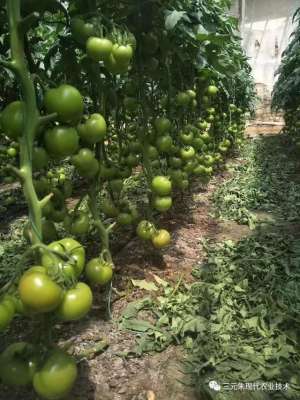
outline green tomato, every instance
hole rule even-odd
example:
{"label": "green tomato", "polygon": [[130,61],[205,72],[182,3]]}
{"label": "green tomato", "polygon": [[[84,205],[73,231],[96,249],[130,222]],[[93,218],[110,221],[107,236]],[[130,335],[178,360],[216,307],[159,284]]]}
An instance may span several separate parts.
{"label": "green tomato", "polygon": [[120,45],[117,44],[113,45],[112,53],[114,58],[118,64],[123,65],[128,65],[133,56],[133,50],[131,46],[129,45]]}
{"label": "green tomato", "polygon": [[3,110],[1,114],[1,122],[2,128],[6,136],[7,136],[11,139],[18,139],[22,135],[23,129],[23,119],[24,111],[25,107],[23,101],[14,101],[6,106]]}
{"label": "green tomato", "polygon": [[32,157],[32,161],[33,169],[38,171],[42,169],[47,167],[49,161],[49,157],[46,151],[43,147],[34,147],[33,150]]}
{"label": "green tomato", "polygon": [[153,160],[158,159],[159,155],[158,151],[156,147],[151,145],[147,145],[145,149],[145,153],[146,157],[147,157],[151,160]]}
{"label": "green tomato", "polygon": [[77,377],[77,367],[75,361],[72,357],[57,348],[56,350],[52,351],[40,369],[34,374],[33,381],[33,386],[38,395],[47,400],[59,400],[65,397],[72,389]]}
{"label": "green tomato", "polygon": [[92,306],[93,299],[93,295],[91,290],[89,286],[82,282],[78,282],[75,288],[67,290],[64,295],[63,299],[57,311],[57,315],[64,321],[73,321],[78,320],[84,317],[90,310]]}
{"label": "green tomato", "polygon": [[191,100],[191,99],[188,93],[186,92],[179,92],[176,97],[176,104],[179,106],[186,107],[190,104]]}
{"label": "green tomato", "polygon": [[127,72],[128,72],[129,65],[125,63],[118,63],[113,54],[111,54],[104,62],[104,64],[106,68],[110,73],[115,74],[123,74]]}
{"label": "green tomato", "polygon": [[113,45],[113,44],[109,39],[105,38],[94,37],[90,37],[87,41],[86,46],[87,55],[92,59],[95,61],[103,61],[107,59],[110,55],[112,53]]}
{"label": "green tomato", "polygon": [[122,191],[123,187],[123,180],[121,179],[114,179],[110,181],[109,180],[109,185],[112,191],[116,193],[120,193]]}
{"label": "green tomato", "polygon": [[161,153],[167,153],[171,151],[173,143],[173,140],[171,136],[169,135],[164,135],[159,137],[158,137],[156,141],[156,146]]}
{"label": "green tomato", "polygon": [[162,196],[156,196],[153,201],[153,206],[157,211],[161,212],[165,212],[169,210],[171,208],[172,204],[172,199],[170,196],[166,196],[160,197]]}
{"label": "green tomato", "polygon": [[219,90],[215,85],[210,85],[209,87],[208,85],[207,91],[207,95],[211,97],[215,96],[215,94],[216,96]]}
{"label": "green tomato", "polygon": [[83,235],[87,233],[89,231],[90,225],[90,219],[89,214],[83,211],[76,211],[76,213],[72,213],[71,215],[67,215],[64,220],[64,225],[65,229],[73,235],[75,236],[79,235]]}
{"label": "green tomato", "polygon": [[110,263],[104,261],[99,258],[94,258],[88,262],[85,268],[85,274],[89,282],[93,284],[105,285],[109,283],[112,279],[113,275],[113,271],[112,266]]}
{"label": "green tomato", "polygon": [[155,176],[152,181],[151,186],[151,190],[156,194],[160,196],[167,196],[171,193],[172,189],[172,184],[169,178],[164,176]]}
{"label": "green tomato", "polygon": [[124,226],[127,225],[129,225],[133,223],[133,217],[131,213],[122,212],[118,214],[117,219],[117,223]]}
{"label": "green tomato", "polygon": [[168,231],[164,229],[159,229],[153,237],[152,240],[154,247],[160,249],[165,247],[169,245],[171,241],[171,237]]}
{"label": "green tomato", "polygon": [[100,206],[103,213],[108,217],[112,218],[117,217],[119,213],[119,209],[115,206],[111,200],[107,199],[103,199]]}
{"label": "green tomato", "polygon": [[72,265],[73,270],[76,277],[79,277],[83,270],[85,262],[85,250],[83,246],[77,241],[71,238],[65,238],[59,241],[53,242],[48,246],[49,250],[55,251],[65,256],[69,257],[70,261],[65,261],[61,258],[51,253],[52,252],[43,251],[42,255],[41,260],[42,265],[48,269],[61,266],[68,265]]}
{"label": "green tomato", "polygon": [[99,164],[95,157],[95,156],[94,152],[87,148],[81,148],[78,153],[72,157],[72,161],[81,176],[88,178],[92,178],[98,173],[99,169]]}
{"label": "green tomato", "polygon": [[26,354],[31,351],[30,347],[27,343],[23,342],[14,343],[7,347],[0,356],[0,377],[2,382],[7,385],[15,387],[16,386],[25,386],[31,384],[32,380],[32,372],[29,359],[26,360]]}
{"label": "green tomato", "polygon": [[195,149],[197,150],[201,150],[203,147],[204,143],[203,139],[202,139],[199,137],[198,137],[194,139],[192,144]]}
{"label": "green tomato", "polygon": [[49,114],[53,113],[57,113],[58,117],[57,117],[60,122],[73,124],[80,120],[83,114],[84,108],[84,104],[83,99],[79,91],[74,87],[70,85],[64,84],[57,88],[49,89],[45,94],[44,102],[46,110]]}
{"label": "green tomato", "polygon": [[62,126],[58,126],[53,128],[46,131],[44,139],[46,148],[51,157],[61,159],[70,156],[75,153],[78,149],[79,145],[79,138],[76,129],[71,127]]}
{"label": "green tomato", "polygon": [[11,322],[15,314],[15,312],[14,310],[8,302],[1,301],[0,304],[0,332],[1,332],[7,329]]}
{"label": "green tomato", "polygon": [[46,273],[31,271],[27,271],[29,272],[24,273],[19,282],[18,289],[21,300],[26,307],[35,312],[50,312],[57,308],[60,303],[62,299],[62,290]]}
{"label": "green tomato", "polygon": [[185,147],[180,149],[180,155],[183,160],[186,161],[193,159],[196,153],[194,148],[191,146],[185,146]]}
{"label": "green tomato", "polygon": [[196,92],[193,90],[190,89],[186,91],[186,92],[192,100],[196,99]]}
{"label": "green tomato", "polygon": [[126,157],[126,161],[125,161],[127,165],[127,166],[132,167],[134,167],[138,165],[139,163],[139,159],[138,155],[134,154],[130,153],[132,154],[130,154]]}
{"label": "green tomato", "polygon": [[17,153],[17,150],[15,148],[11,147],[10,146],[7,150],[7,155],[11,157],[16,157]]}
{"label": "green tomato", "polygon": [[168,118],[162,117],[158,118],[154,121],[154,126],[158,134],[162,135],[170,131],[172,126],[171,123],[171,122]]}
{"label": "green tomato", "polygon": [[194,137],[194,133],[192,131],[188,133],[182,132],[180,135],[181,142],[186,145],[191,145],[193,141]]}
{"label": "green tomato", "polygon": [[194,168],[193,173],[198,176],[201,175],[206,175],[207,173],[206,167],[203,165],[199,164]]}
{"label": "green tomato", "polygon": [[136,229],[137,236],[141,239],[144,240],[151,240],[155,233],[155,229],[154,224],[146,220],[141,220],[143,221],[140,221]]}
{"label": "green tomato", "polygon": [[182,159],[178,157],[173,157],[175,156],[171,157],[170,157],[168,161],[169,165],[174,168],[180,168],[182,165]]}
{"label": "green tomato", "polygon": [[89,37],[94,35],[95,34],[95,30],[94,26],[90,23],[86,23],[83,19],[76,17],[71,19],[70,25],[72,34],[74,38],[78,43],[83,44],[84,44]]}
{"label": "green tomato", "polygon": [[101,114],[92,114],[90,117],[79,131],[79,136],[80,134],[81,139],[90,144],[94,144],[103,141],[106,135],[107,129],[107,125],[105,120]]}
{"label": "green tomato", "polygon": [[201,140],[202,139],[205,144],[209,143],[211,140],[211,136],[206,132],[200,135]]}

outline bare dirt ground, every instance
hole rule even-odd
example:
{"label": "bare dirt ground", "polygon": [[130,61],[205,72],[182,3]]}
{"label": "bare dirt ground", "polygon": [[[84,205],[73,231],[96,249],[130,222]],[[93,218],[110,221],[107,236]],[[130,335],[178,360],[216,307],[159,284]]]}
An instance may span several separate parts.
{"label": "bare dirt ground", "polygon": [[[182,368],[182,361],[186,355],[180,347],[170,347],[165,352],[140,357],[128,356],[134,345],[136,337],[134,333],[121,331],[118,326],[118,320],[127,303],[146,294],[132,287],[130,279],[153,279],[153,273],[169,281],[177,281],[182,273],[187,281],[192,280],[191,272],[195,264],[205,256],[200,243],[203,238],[210,238],[216,241],[230,239],[236,241],[250,234],[249,228],[230,221],[223,222],[215,220],[211,215],[211,196],[221,182],[230,178],[230,172],[220,171],[205,188],[199,184],[195,184],[191,191],[178,201],[176,207],[161,220],[161,225],[172,232],[172,245],[165,251],[160,253],[154,252],[143,246],[137,238],[131,239],[115,256],[116,274],[114,284],[120,295],[114,295],[112,320],[106,320],[103,306],[102,293],[98,294],[96,304],[90,316],[80,323],[59,325],[56,328],[57,337],[68,340],[76,352],[93,346],[103,339],[108,343],[107,349],[80,364],[79,378],[73,392],[67,400],[197,400],[196,396],[192,389],[182,383],[186,380]],[[10,391],[4,388],[0,392],[0,400],[36,400],[34,393]],[[23,338],[22,331],[18,337]]]}

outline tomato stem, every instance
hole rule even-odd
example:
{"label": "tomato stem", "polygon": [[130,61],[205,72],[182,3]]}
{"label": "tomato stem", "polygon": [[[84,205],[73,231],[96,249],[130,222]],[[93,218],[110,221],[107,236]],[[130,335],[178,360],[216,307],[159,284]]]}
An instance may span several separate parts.
{"label": "tomato stem", "polygon": [[23,189],[29,210],[29,217],[32,228],[32,244],[42,242],[42,203],[40,203],[33,184],[32,163],[32,154],[35,135],[39,124],[40,113],[37,106],[36,95],[33,82],[28,67],[24,49],[24,29],[22,29],[22,21],[20,9],[21,5],[20,0],[7,0],[7,10],[9,25],[11,50],[12,60],[9,65],[13,65],[13,70],[20,83],[24,106],[23,133],[20,139],[20,169],[18,175],[22,177]]}

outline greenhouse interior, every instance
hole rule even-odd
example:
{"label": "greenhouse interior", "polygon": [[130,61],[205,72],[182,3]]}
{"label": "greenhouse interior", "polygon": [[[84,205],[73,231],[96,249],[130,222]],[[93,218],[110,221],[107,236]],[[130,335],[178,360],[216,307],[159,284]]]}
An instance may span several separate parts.
{"label": "greenhouse interior", "polygon": [[300,400],[300,0],[0,0],[0,400]]}

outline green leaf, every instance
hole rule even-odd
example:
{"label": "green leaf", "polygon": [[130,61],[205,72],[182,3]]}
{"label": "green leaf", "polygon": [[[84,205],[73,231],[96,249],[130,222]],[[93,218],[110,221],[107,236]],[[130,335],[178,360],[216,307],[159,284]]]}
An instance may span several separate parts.
{"label": "green leaf", "polygon": [[132,318],[133,319],[124,319],[121,324],[122,328],[125,329],[141,332],[145,332],[149,330],[155,330],[155,326],[150,323],[146,321]]}
{"label": "green leaf", "polygon": [[167,30],[171,30],[174,29],[178,22],[185,16],[186,16],[186,12],[184,11],[179,11],[173,10],[175,11],[168,11],[165,20],[165,26]]}
{"label": "green leaf", "polygon": [[133,285],[134,286],[144,290],[151,291],[157,291],[158,289],[154,282],[150,282],[145,280],[134,280],[132,279],[131,281]]}

